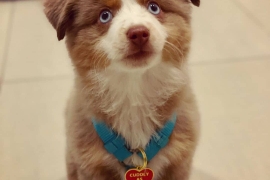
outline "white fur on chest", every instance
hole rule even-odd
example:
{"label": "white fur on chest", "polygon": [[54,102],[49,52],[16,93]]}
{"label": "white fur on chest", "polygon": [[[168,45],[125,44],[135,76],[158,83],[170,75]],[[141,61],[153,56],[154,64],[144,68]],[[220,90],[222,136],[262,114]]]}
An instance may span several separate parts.
{"label": "white fur on chest", "polygon": [[144,72],[134,72],[130,73],[117,71],[109,69],[103,72],[90,72],[89,76],[97,82],[94,92],[96,92],[95,96],[102,97],[99,103],[99,109],[113,118],[112,127],[115,131],[122,135],[131,149],[145,148],[155,131],[154,127],[160,125],[157,119],[159,115],[155,108],[158,106],[162,106],[172,94],[176,92],[186,80],[185,73],[181,70],[166,63],[160,63],[160,64]]}

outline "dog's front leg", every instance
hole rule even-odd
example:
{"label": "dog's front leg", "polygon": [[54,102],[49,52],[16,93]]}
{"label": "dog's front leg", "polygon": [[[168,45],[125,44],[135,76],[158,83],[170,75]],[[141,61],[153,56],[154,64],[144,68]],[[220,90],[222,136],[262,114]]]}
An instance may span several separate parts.
{"label": "dog's front leg", "polygon": [[77,169],[76,165],[73,163],[67,163],[67,176],[68,180],[78,180],[78,176]]}
{"label": "dog's front leg", "polygon": [[72,155],[69,150],[68,148],[66,151],[66,162],[67,178],[69,180],[78,180],[78,172],[76,163],[74,163],[74,159]]}
{"label": "dog's front leg", "polygon": [[[93,180],[97,179],[92,176],[88,175],[82,171],[78,171],[78,180]],[[101,180],[103,180],[102,178]]]}
{"label": "dog's front leg", "polygon": [[78,169],[77,173],[78,177],[78,180],[123,180],[120,175],[120,173],[118,174],[112,173],[112,172],[105,169],[101,170],[93,169]]}
{"label": "dog's front leg", "polygon": [[180,163],[177,165],[173,167],[172,166],[172,170],[171,179],[167,179],[170,180],[188,180],[190,179],[190,175],[192,162],[191,158],[193,157],[187,157],[186,159],[182,159],[181,163]]}
{"label": "dog's front leg", "polygon": [[[87,172],[87,174],[82,171],[78,171],[78,180],[117,180],[112,177],[111,178],[106,176],[107,175],[101,175],[103,174],[97,175],[98,174],[92,175],[94,174],[88,174]],[[116,179],[119,180],[121,179]]]}
{"label": "dog's front leg", "polygon": [[191,163],[189,162],[183,162],[182,160],[182,163],[177,165],[171,165],[166,168],[164,173],[162,173],[163,175],[154,177],[154,180],[189,180],[189,178]]}

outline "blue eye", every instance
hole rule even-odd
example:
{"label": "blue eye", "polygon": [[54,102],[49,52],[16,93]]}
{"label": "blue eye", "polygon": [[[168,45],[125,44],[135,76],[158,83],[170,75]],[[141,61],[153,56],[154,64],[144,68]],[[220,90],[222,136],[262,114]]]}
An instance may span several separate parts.
{"label": "blue eye", "polygon": [[104,23],[108,23],[110,20],[111,22],[111,20],[113,17],[112,13],[108,10],[105,10],[101,12],[100,17],[100,22],[106,24]]}
{"label": "blue eye", "polygon": [[161,11],[161,10],[158,4],[157,4],[153,2],[151,3],[149,3],[148,7],[148,11],[153,14],[156,15],[158,15]]}

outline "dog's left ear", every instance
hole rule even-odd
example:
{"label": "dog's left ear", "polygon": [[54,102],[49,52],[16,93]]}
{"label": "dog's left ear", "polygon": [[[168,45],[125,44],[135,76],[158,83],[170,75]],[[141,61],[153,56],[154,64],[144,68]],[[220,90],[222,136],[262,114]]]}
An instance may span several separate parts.
{"label": "dog's left ear", "polygon": [[64,39],[66,32],[68,28],[71,28],[75,15],[74,9],[74,4],[68,0],[45,0],[44,5],[45,9],[44,11],[48,19],[56,30],[57,32],[57,36],[59,41],[63,39]]}
{"label": "dog's left ear", "polygon": [[200,5],[200,0],[191,0],[191,1],[194,5],[199,7]]}

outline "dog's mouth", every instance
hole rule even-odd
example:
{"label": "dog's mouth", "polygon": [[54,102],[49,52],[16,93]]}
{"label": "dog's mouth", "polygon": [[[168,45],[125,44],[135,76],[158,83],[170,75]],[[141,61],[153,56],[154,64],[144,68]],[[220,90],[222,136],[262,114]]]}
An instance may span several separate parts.
{"label": "dog's mouth", "polygon": [[155,52],[153,48],[150,43],[147,43],[141,46],[134,46],[134,44],[130,44],[127,51],[125,56],[123,60],[126,65],[132,68],[138,68],[148,66],[151,61],[152,58],[151,58],[155,53]]}
{"label": "dog's mouth", "polygon": [[137,68],[147,66],[149,62],[150,57],[154,54],[153,53],[152,51],[144,50],[138,50],[131,52],[125,57],[124,62],[126,65],[132,68]]}
{"label": "dog's mouth", "polygon": [[128,60],[135,61],[142,61],[146,60],[151,56],[152,52],[143,50],[138,50],[138,51],[130,53],[126,56],[127,61]]}

